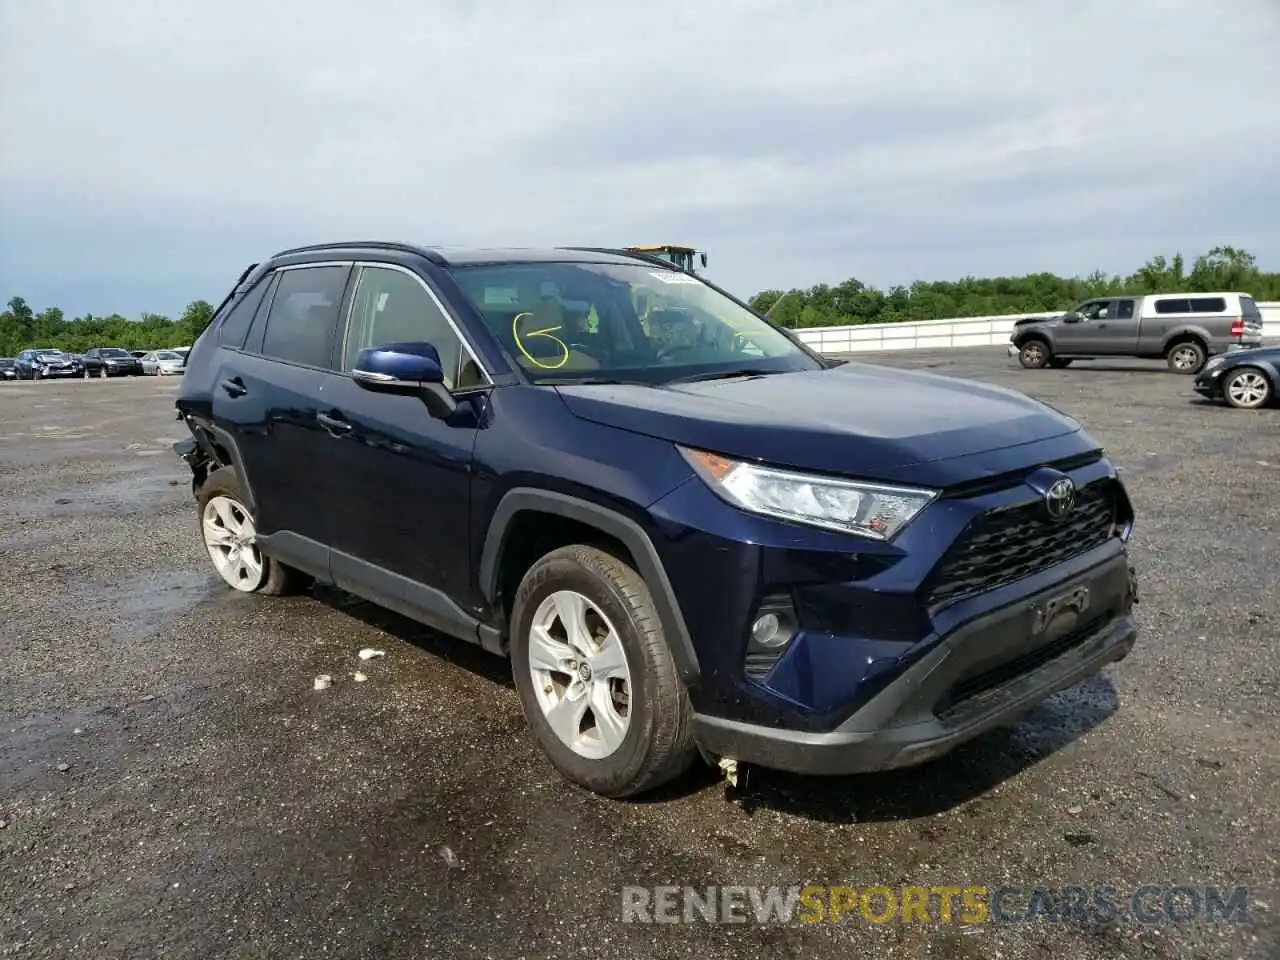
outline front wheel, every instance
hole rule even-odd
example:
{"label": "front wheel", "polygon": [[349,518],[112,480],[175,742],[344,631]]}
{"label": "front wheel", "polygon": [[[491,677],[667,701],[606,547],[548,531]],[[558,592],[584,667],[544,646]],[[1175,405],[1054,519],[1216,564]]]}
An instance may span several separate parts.
{"label": "front wheel", "polygon": [[1242,409],[1257,409],[1266,405],[1271,400],[1272,390],[1271,383],[1260,369],[1249,367],[1242,367],[1229,374],[1223,382],[1223,395],[1231,406]]}
{"label": "front wheel", "polygon": [[1202,344],[1194,340],[1187,340],[1176,344],[1171,347],[1167,355],[1167,364],[1172,371],[1183,374],[1195,374],[1203,367],[1207,359],[1207,353]]}
{"label": "front wheel", "polygon": [[1026,341],[1021,347],[1018,356],[1021,366],[1026,369],[1041,369],[1050,361],[1051,354],[1047,344],[1038,339]]}
{"label": "front wheel", "polygon": [[263,554],[257,546],[255,521],[240,490],[239,481],[232,467],[221,467],[210,474],[201,488],[198,498],[202,536],[208,554],[219,575],[227,585],[240,592],[282,595],[298,592],[308,585],[310,579],[299,571]]}
{"label": "front wheel", "polygon": [[527,722],[553,765],[569,780],[603,796],[621,798],[649,790],[682,774],[697,757],[692,734],[692,708],[667,645],[648,586],[635,570],[613,555],[594,547],[573,544],[547,553],[526,572],[517,592],[511,619],[510,650],[515,682]]}

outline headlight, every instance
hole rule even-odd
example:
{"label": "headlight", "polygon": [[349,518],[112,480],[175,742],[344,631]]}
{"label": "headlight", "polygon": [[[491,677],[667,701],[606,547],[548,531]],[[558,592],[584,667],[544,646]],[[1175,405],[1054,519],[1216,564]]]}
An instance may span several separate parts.
{"label": "headlight", "polygon": [[1224,356],[1217,356],[1209,359],[1202,369],[1202,372],[1209,372],[1223,365],[1228,357]]}
{"label": "headlight", "polygon": [[678,447],[681,453],[703,480],[723,499],[747,511],[780,519],[881,540],[889,540],[902,529],[937,496],[937,491],[875,484],[818,475],[798,473],[736,460],[704,451]]}

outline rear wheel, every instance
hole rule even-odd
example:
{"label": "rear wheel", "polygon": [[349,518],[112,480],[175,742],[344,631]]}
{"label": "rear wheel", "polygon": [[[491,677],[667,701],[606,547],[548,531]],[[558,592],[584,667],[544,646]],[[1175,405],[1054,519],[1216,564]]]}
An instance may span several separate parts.
{"label": "rear wheel", "polygon": [[256,592],[272,595],[283,595],[298,592],[309,585],[311,579],[301,572],[263,554],[257,546],[255,521],[241,491],[238,479],[232,467],[222,467],[211,473],[200,489],[198,500],[203,541],[215,569],[226,584],[236,590],[247,593]]}
{"label": "rear wheel", "polygon": [[1039,339],[1033,339],[1024,342],[1020,348],[1018,356],[1021,366],[1027,369],[1041,369],[1051,360],[1051,353],[1047,343]]}
{"label": "rear wheel", "polygon": [[1273,392],[1270,382],[1261,370],[1251,367],[1241,367],[1229,374],[1223,381],[1223,395],[1231,406],[1242,409],[1257,409],[1263,407],[1270,401]]}
{"label": "rear wheel", "polygon": [[674,778],[688,768],[696,757],[692,734],[692,708],[671,656],[647,584],[634,569],[613,555],[594,547],[573,544],[547,553],[527,571],[518,589],[512,612],[510,652],[515,680],[525,718],[551,762],[568,780],[604,796],[625,797],[646,791]]}
{"label": "rear wheel", "polygon": [[1205,348],[1198,340],[1185,340],[1171,345],[1166,357],[1169,368],[1176,373],[1189,374],[1197,373],[1203,366],[1207,359],[1207,352]]}

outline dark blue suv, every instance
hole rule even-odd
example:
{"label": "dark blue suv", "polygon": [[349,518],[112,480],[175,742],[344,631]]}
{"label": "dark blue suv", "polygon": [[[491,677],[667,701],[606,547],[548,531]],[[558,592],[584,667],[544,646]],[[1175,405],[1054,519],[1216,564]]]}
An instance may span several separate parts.
{"label": "dark blue suv", "polygon": [[1071,419],[1012,390],[873,365],[827,362],[707,280],[642,254],[600,249],[453,250],[353,241],[288,250],[246,270],[191,351],[177,406],[194,438],[177,446],[192,468],[203,539],[216,570],[236,590],[274,594],[327,582],[510,659],[525,716],[550,759],[566,778],[609,797],[635,794],[676,776],[699,756],[732,774],[741,762],[816,774],[876,770],[929,760],[1128,654],[1134,641],[1135,578],[1125,550],[1134,515],[1122,482],[1096,442]]}

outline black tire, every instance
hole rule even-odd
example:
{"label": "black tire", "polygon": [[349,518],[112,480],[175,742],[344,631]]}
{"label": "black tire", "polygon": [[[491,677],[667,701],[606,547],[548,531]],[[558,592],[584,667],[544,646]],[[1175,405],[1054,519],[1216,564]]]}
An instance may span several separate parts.
{"label": "black tire", "polygon": [[[1261,409],[1271,403],[1275,395],[1274,387],[1265,372],[1260,368],[1248,366],[1242,366],[1232,371],[1223,379],[1222,386],[1223,397],[1229,405],[1238,409]],[[1250,398],[1247,402],[1242,398],[1238,399],[1232,396],[1232,385],[1238,380],[1246,376],[1260,378],[1262,391],[1260,398],[1256,399]]]}
{"label": "black tire", "polygon": [[1172,371],[1180,374],[1193,375],[1199,372],[1207,361],[1207,351],[1204,345],[1197,339],[1184,339],[1171,344],[1166,354],[1166,363]]}
{"label": "black tire", "polygon": [[1020,365],[1026,369],[1041,369],[1052,359],[1052,353],[1047,342],[1037,337],[1026,340],[1020,345],[1018,357]]}
{"label": "black tire", "polygon": [[[677,777],[690,767],[698,755],[693,739],[692,708],[670,652],[647,583],[630,565],[601,549],[583,545],[571,545],[554,550],[541,558],[525,573],[515,597],[511,619],[510,652],[515,682],[525,717],[538,742],[556,769],[569,781],[603,796],[619,799],[645,792]],[[535,614],[542,601],[558,590],[573,590],[594,603],[613,625],[621,643],[630,675],[629,724],[620,747],[600,760],[579,755],[558,737],[544,715],[529,667],[529,636]]]}
{"label": "black tire", "polygon": [[[302,572],[261,553],[263,567],[263,576],[261,582],[252,592],[273,596],[285,596],[305,591],[312,583],[312,578]],[[198,520],[203,517],[204,511],[210,500],[219,495],[235,501],[249,515],[245,497],[240,487],[238,478],[233,467],[221,467],[209,474],[198,495]]]}
{"label": "black tire", "polygon": [[1070,366],[1072,362],[1072,358],[1065,358],[1051,357],[1048,362],[1048,366],[1054,369],[1064,369]]}

